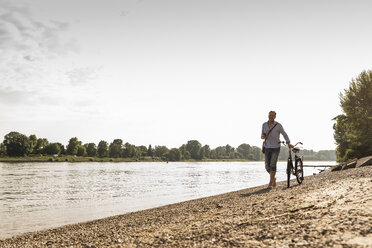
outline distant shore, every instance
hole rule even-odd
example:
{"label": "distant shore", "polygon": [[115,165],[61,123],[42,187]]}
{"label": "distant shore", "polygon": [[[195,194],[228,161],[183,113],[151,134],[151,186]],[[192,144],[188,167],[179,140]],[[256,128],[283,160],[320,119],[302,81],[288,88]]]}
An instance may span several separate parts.
{"label": "distant shore", "polygon": [[307,177],[300,186],[292,179],[292,188],[286,189],[286,182],[279,182],[276,189],[270,190],[263,186],[165,206],[161,207],[58,228],[23,235],[0,241],[0,247],[138,247],[253,247],[372,247],[372,196],[372,166],[333,172],[327,172]]}
{"label": "distant shore", "polygon": [[[60,156],[38,156],[16,157],[0,157],[0,162],[9,163],[17,163],[48,162],[71,162],[75,163],[82,162],[263,162],[263,160],[258,160],[236,159],[205,159],[199,160],[191,159],[176,161],[169,161],[154,157],[128,158],[117,158],[101,157],[103,158],[97,157],[91,157],[69,156],[64,155]],[[305,160],[309,162],[320,161],[330,161],[328,160]]]}
{"label": "distant shore", "polygon": [[[0,162],[168,162],[159,158],[153,157],[129,158],[125,158],[93,157],[68,156],[63,155],[64,156],[40,156],[18,157],[0,157]],[[255,162],[251,160],[239,159],[207,159],[199,160],[189,159],[187,160],[175,161],[178,162]],[[171,162],[173,161],[168,161]]]}

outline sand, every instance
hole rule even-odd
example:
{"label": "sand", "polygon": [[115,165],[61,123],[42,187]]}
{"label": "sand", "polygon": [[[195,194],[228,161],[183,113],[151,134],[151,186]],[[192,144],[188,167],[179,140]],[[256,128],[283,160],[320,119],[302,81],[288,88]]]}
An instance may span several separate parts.
{"label": "sand", "polygon": [[293,179],[291,188],[286,189],[286,182],[280,182],[276,189],[270,190],[263,186],[170,205],[166,206],[88,222],[76,224],[38,232],[30,233],[4,240],[0,240],[0,247],[160,247],[372,247],[372,165],[343,171],[327,172],[305,178],[303,184],[299,185]]}

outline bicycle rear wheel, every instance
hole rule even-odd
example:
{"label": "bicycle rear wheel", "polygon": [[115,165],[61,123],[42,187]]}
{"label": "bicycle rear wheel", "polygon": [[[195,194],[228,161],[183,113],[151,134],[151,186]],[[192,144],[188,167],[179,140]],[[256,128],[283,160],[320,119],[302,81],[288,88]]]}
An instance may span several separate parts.
{"label": "bicycle rear wheel", "polygon": [[301,184],[303,181],[304,177],[303,166],[303,162],[301,158],[297,158],[299,159],[296,159],[295,164],[295,172],[296,178],[298,183]]}

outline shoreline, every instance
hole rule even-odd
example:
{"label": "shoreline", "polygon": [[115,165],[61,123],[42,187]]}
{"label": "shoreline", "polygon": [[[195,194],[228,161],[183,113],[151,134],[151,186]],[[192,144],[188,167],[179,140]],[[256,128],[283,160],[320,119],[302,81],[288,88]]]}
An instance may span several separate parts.
{"label": "shoreline", "polygon": [[286,182],[279,182],[276,190],[269,190],[264,186],[255,187],[233,192],[183,202],[82,223],[74,224],[52,229],[24,234],[6,239],[0,240],[0,247],[59,247],[63,246],[84,247],[133,247],[137,246],[146,247],[158,246],[167,247],[177,247],[202,246],[211,247],[222,246],[289,247],[293,246],[316,247],[322,246],[329,247],[372,247],[372,227],[367,223],[372,223],[372,165],[343,171],[328,172],[306,177],[302,185],[298,185],[294,178],[291,182],[292,188],[286,189]]}
{"label": "shoreline", "polygon": [[[40,163],[53,162],[57,163],[66,162],[76,163],[83,162],[96,162],[101,163],[112,162],[116,163],[121,162],[162,162],[167,163],[166,160],[162,160],[158,158],[139,158],[141,159],[133,158],[112,158],[106,157],[102,158],[96,157],[85,157],[63,156],[54,157],[52,156],[37,156],[33,157],[0,157],[0,163]],[[182,162],[197,162],[195,163],[202,162],[262,162],[265,160],[257,160],[235,159],[205,159],[201,160],[187,159],[189,160],[172,161],[167,161],[173,163]],[[306,160],[306,162],[335,162],[330,160]],[[278,160],[278,162],[283,162],[287,160]]]}
{"label": "shoreline", "polygon": [[[159,158],[154,157],[154,158],[149,157],[141,158],[115,158],[105,157],[101,158],[97,157],[61,156],[37,156],[33,157],[0,157],[0,162],[7,163],[31,163],[36,162],[34,163],[55,162],[70,162],[74,163],[85,162],[165,162],[168,160],[163,160]],[[168,161],[169,162],[256,162],[256,160],[236,159],[205,159],[201,160],[187,159],[189,160],[172,161]]]}

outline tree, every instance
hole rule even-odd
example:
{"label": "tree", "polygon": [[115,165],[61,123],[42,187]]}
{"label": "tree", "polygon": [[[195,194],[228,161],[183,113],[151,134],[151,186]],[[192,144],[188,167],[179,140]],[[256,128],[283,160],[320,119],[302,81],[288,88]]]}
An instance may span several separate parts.
{"label": "tree", "polygon": [[123,141],[120,139],[116,139],[110,144],[109,149],[109,157],[118,158],[122,156]]}
{"label": "tree", "polygon": [[181,157],[181,153],[180,153],[179,149],[175,148],[171,148],[173,149],[170,149],[168,153],[168,157],[169,161],[180,161]]}
{"label": "tree", "polygon": [[151,144],[150,144],[147,150],[147,156],[148,156],[152,157],[154,154],[153,148],[152,148]]}
{"label": "tree", "polygon": [[5,156],[6,154],[6,148],[4,144],[2,142],[0,145],[0,156]]}
{"label": "tree", "polygon": [[35,150],[36,145],[37,143],[37,139],[36,135],[33,134],[29,136],[30,146],[30,153],[36,153]]}
{"label": "tree", "polygon": [[141,145],[141,146],[136,147],[139,151],[140,152],[140,156],[145,157],[143,156],[147,156],[148,150],[146,146]]}
{"label": "tree", "polygon": [[200,159],[206,158],[210,158],[211,149],[210,149],[209,145],[204,145],[200,150]]}
{"label": "tree", "polygon": [[49,143],[49,141],[45,138],[38,138],[36,143],[36,147],[35,145],[33,153],[38,154],[42,154],[44,150],[44,149]]}
{"label": "tree", "polygon": [[344,113],[334,118],[336,122],[333,127],[334,129],[334,136],[337,146],[336,150],[337,154],[337,161],[347,161],[354,158],[358,158],[371,155],[372,153],[372,74],[372,70],[368,71],[364,71],[356,78],[351,81],[348,89],[344,90],[344,93],[340,93],[340,104]]}
{"label": "tree", "polygon": [[217,154],[215,149],[212,149],[210,153],[210,158],[213,159],[217,159]]}
{"label": "tree", "polygon": [[191,159],[191,155],[189,151],[186,150],[182,156],[183,156],[183,159],[187,160]]}
{"label": "tree", "polygon": [[242,143],[244,144],[239,145],[237,149],[237,151],[241,158],[248,159],[248,157],[251,152],[251,146],[248,144]]}
{"label": "tree", "polygon": [[132,145],[134,146],[134,152],[133,157],[140,159],[141,158],[141,154],[142,152],[140,148],[135,146],[136,145]]}
{"label": "tree", "polygon": [[81,145],[79,145],[77,150],[77,154],[75,155],[80,156],[86,156],[86,150],[85,146]]}
{"label": "tree", "polygon": [[232,159],[235,158],[235,148],[231,146],[228,144],[225,146],[226,152],[227,157]]}
{"label": "tree", "polygon": [[[181,160],[183,159],[189,159],[191,157],[189,152],[188,152],[186,148],[186,144],[184,144],[180,146],[179,149],[181,156]],[[186,155],[186,151],[188,153],[188,157],[186,158],[185,153]]]}
{"label": "tree", "polygon": [[57,155],[61,153],[61,148],[59,143],[51,143],[47,145],[44,148],[43,154],[44,153],[49,155],[53,155],[57,154]]}
{"label": "tree", "polygon": [[7,154],[9,156],[24,156],[28,154],[30,150],[30,142],[27,136],[23,134],[16,132],[11,132],[6,135],[5,135],[3,143],[6,148]]}
{"label": "tree", "polygon": [[90,157],[92,157],[96,156],[97,151],[97,147],[96,147],[95,143],[89,143],[84,145],[86,148],[87,155]]}
{"label": "tree", "polygon": [[251,154],[253,154],[253,160],[257,160],[256,161],[264,159],[264,155],[261,151],[261,148],[256,146],[252,146],[251,149]]}
{"label": "tree", "polygon": [[155,156],[164,160],[165,159],[167,158],[167,153],[168,155],[169,149],[165,146],[155,146],[154,153]]}
{"label": "tree", "polygon": [[190,154],[192,159],[200,159],[200,155],[201,143],[199,141],[195,140],[189,140],[186,145],[186,149]]}
{"label": "tree", "polygon": [[56,144],[60,147],[60,153],[58,154],[65,154],[66,152],[64,145],[60,144],[62,143],[57,142]]}
{"label": "tree", "polygon": [[216,158],[219,159],[224,159],[228,158],[228,153],[227,155],[226,147],[224,146],[220,146],[218,147],[217,147],[214,149]]}
{"label": "tree", "polygon": [[77,155],[78,150],[79,146],[83,145],[82,144],[82,142],[77,139],[79,138],[74,137],[69,140],[69,144],[67,145],[66,152],[69,155]]}
{"label": "tree", "polygon": [[107,157],[108,153],[108,143],[106,141],[102,140],[101,140],[98,145],[97,150],[97,155],[100,157]]}
{"label": "tree", "polygon": [[126,158],[133,157],[136,155],[136,149],[135,145],[129,144],[131,143],[126,142],[124,145],[123,152],[122,156]]}

